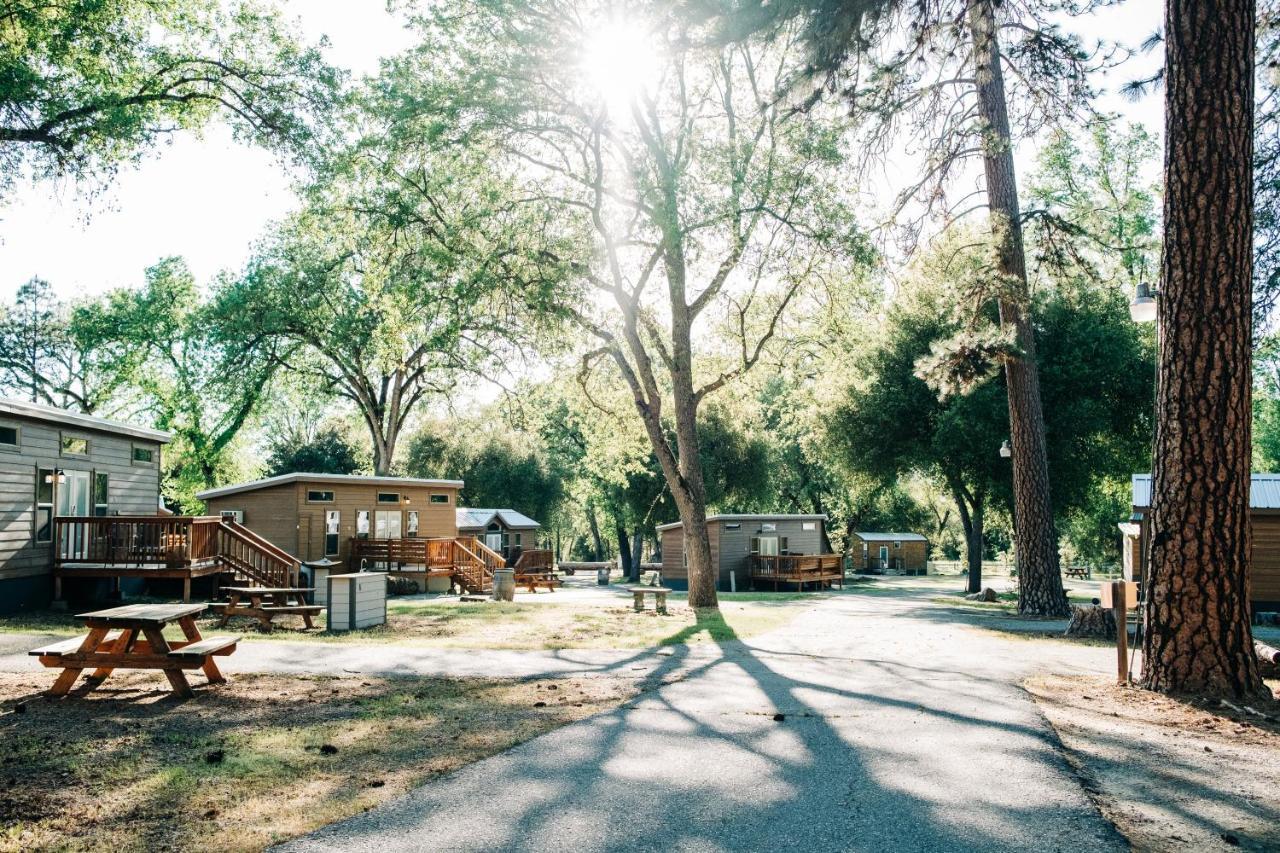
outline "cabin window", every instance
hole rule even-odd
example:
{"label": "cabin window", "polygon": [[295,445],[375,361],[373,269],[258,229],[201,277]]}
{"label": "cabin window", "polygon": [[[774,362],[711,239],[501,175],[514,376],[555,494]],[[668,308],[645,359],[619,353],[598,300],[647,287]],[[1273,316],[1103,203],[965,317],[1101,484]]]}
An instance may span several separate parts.
{"label": "cabin window", "polygon": [[314,503],[332,503],[334,500],[334,492],[330,490],[309,490],[307,493],[307,502]]}
{"label": "cabin window", "polygon": [[522,534],[517,531],[514,535],[514,544],[517,548],[522,546]]}
{"label": "cabin window", "polygon": [[221,519],[239,524],[244,524],[244,511],[239,509],[228,509],[219,511]]}
{"label": "cabin window", "polygon": [[96,472],[94,476],[94,488],[93,492],[94,516],[103,517],[108,514],[109,494],[109,474],[104,472]]}
{"label": "cabin window", "polygon": [[769,537],[753,537],[751,549],[752,553],[762,556],[776,556],[779,554],[780,542],[779,537],[773,536]]}
{"label": "cabin window", "polygon": [[776,523],[761,523],[761,532],[775,532],[777,528]]}
{"label": "cabin window", "polygon": [[20,444],[20,432],[18,426],[6,425],[0,425],[0,449],[17,449]]}
{"label": "cabin window", "polygon": [[81,456],[85,456],[89,455],[89,442],[87,438],[67,435],[62,435],[61,440],[61,449],[62,455]]}
{"label": "cabin window", "polygon": [[725,527],[726,530],[737,530],[741,529],[741,523],[733,523],[731,524],[726,524]]}
{"label": "cabin window", "polygon": [[429,499],[431,504],[448,504],[450,501],[450,496],[446,493],[432,493]]}
{"label": "cabin window", "polygon": [[802,530],[807,532],[816,531],[817,527],[816,522],[802,522]]}
{"label": "cabin window", "polygon": [[370,513],[366,510],[358,510],[357,515],[356,532],[358,538],[367,539],[370,531]]}
{"label": "cabin window", "polygon": [[376,499],[378,503],[385,504],[399,504],[400,500],[400,493],[389,493],[379,492]]}
{"label": "cabin window", "polygon": [[407,516],[406,535],[411,538],[417,537],[418,532],[418,511],[408,511]]}
{"label": "cabin window", "polygon": [[35,539],[37,543],[52,542],[54,488],[55,472],[51,469],[38,469],[37,474],[35,492],[36,496]]}
{"label": "cabin window", "polygon": [[154,460],[154,448],[135,445],[132,448],[132,461],[137,464],[148,465],[152,464]]}
{"label": "cabin window", "polygon": [[325,556],[334,556],[339,555],[340,510],[328,510],[325,514]]}
{"label": "cabin window", "polygon": [[898,540],[894,540],[893,546],[895,550],[900,550],[902,546],[902,541]]}

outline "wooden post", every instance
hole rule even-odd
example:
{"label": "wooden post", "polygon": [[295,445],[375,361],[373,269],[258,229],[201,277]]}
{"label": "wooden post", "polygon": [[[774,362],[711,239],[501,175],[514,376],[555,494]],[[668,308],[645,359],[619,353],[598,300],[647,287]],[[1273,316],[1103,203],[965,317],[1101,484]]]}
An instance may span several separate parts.
{"label": "wooden post", "polygon": [[1129,681],[1127,638],[1127,625],[1126,588],[1125,581],[1111,581],[1111,601],[1117,628],[1117,683],[1126,685]]}

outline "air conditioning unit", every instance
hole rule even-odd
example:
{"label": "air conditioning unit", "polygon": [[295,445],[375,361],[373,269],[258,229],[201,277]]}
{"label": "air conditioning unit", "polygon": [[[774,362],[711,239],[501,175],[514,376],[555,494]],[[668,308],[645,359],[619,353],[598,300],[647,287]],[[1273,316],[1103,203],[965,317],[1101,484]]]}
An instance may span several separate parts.
{"label": "air conditioning unit", "polygon": [[244,511],[238,509],[236,510],[222,510],[220,514],[223,519],[233,521],[239,524],[244,524]]}

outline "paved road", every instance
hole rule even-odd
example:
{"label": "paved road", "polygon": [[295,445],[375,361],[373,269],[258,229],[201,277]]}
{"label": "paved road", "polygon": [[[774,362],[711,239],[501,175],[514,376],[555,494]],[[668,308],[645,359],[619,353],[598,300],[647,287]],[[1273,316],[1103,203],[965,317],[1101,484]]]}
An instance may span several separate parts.
{"label": "paved road", "polygon": [[[1105,671],[1113,654],[1106,649],[1005,637],[953,622],[954,614],[930,604],[925,593],[914,597],[849,594],[824,601],[775,634],[713,649],[595,660],[575,659],[579,671],[634,673],[656,689],[620,709],[573,724],[451,774],[360,816],[277,848],[283,851],[357,850],[710,851],[752,850],[867,851],[1125,850],[1127,846],[1094,808],[1055,748],[1053,736],[1018,682],[1040,666],[1062,671]],[[673,673],[683,680],[660,686]]]}

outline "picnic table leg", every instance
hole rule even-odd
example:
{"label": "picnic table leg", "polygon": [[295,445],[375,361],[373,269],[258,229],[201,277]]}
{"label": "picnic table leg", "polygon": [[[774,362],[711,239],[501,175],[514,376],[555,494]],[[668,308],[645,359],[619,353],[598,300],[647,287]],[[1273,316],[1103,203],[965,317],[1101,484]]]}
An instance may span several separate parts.
{"label": "picnic table leg", "polygon": [[656,596],[655,608],[658,613],[664,615],[667,613],[666,600],[666,593],[657,593]]}
{"label": "picnic table leg", "polygon": [[[221,673],[212,655],[206,655],[202,664],[202,669],[209,683],[225,683],[226,679]],[[185,637],[188,642],[199,642],[202,638],[193,615],[179,619],[179,625]]]}
{"label": "picnic table leg", "polygon": [[232,614],[236,608],[240,599],[240,594],[236,592],[231,592],[226,608],[224,608],[222,614],[218,627],[221,628],[226,626]]}
{"label": "picnic table leg", "polygon": [[641,612],[643,609],[643,597],[642,593],[633,593],[633,597],[634,601],[633,605],[635,612]]}
{"label": "picnic table leg", "polygon": [[[168,679],[175,694],[182,698],[190,698],[194,695],[192,689],[181,668],[176,667],[172,669],[167,668],[162,670]],[[154,628],[146,628],[143,632],[149,643],[153,654],[166,656],[171,649],[161,630]]]}
{"label": "picnic table leg", "polygon": [[[135,632],[133,629],[124,629],[109,651],[113,654],[121,654],[127,652],[132,645]],[[113,671],[113,667],[100,667],[93,672],[89,678],[99,682],[103,681],[110,676]]]}
{"label": "picnic table leg", "polygon": [[[83,670],[83,667],[65,667],[48,692],[49,696],[56,697],[65,696],[74,684]],[[106,628],[91,628],[88,634],[77,650],[77,654],[88,654],[95,651],[107,633]]]}

